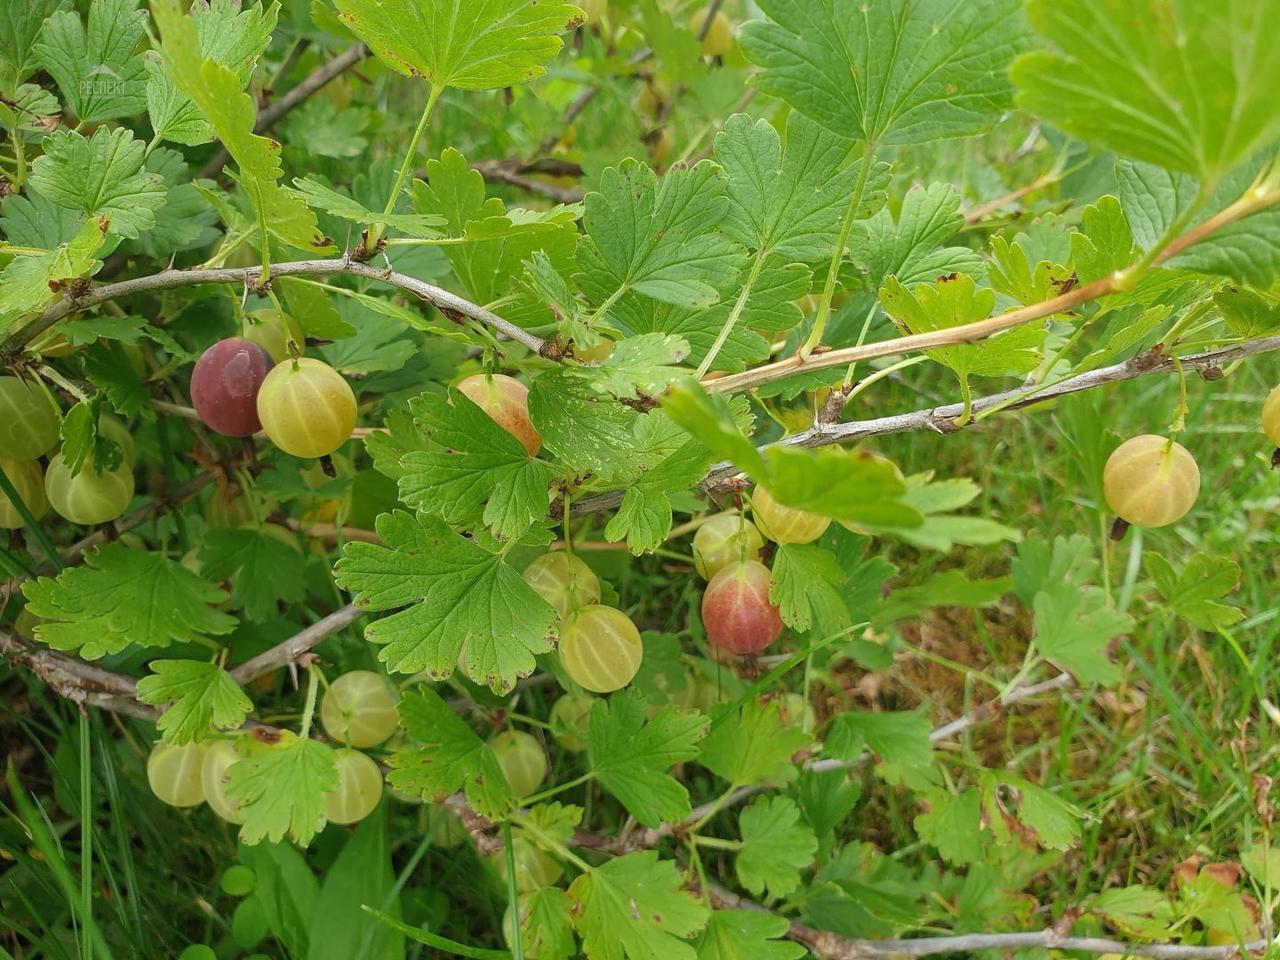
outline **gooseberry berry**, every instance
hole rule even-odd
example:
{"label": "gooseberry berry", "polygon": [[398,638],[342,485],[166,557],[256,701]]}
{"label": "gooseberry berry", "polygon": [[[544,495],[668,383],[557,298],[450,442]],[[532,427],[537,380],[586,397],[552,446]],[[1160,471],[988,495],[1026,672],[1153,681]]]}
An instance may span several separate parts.
{"label": "gooseberry berry", "polygon": [[354,749],[344,748],[335,751],[334,761],[338,779],[336,787],[323,795],[325,815],[329,821],[340,824],[350,824],[362,820],[376,808],[381,798],[383,787],[383,777],[376,763],[364,753]]}
{"label": "gooseberry berry", "polygon": [[746,519],[737,511],[732,510],[709,517],[695,532],[692,546],[695,567],[700,576],[708,580],[729,564],[745,560],[758,560],[763,543],[763,539],[755,525]]}
{"label": "gooseberry berry", "polygon": [[318,360],[306,357],[286,360],[272,368],[262,383],[257,397],[257,413],[268,438],[283,451],[299,458],[315,458],[330,455],[349,439],[357,418],[357,405],[353,391],[344,378],[333,368]]}
{"label": "gooseberry berry", "polygon": [[48,500],[54,511],[71,522],[82,525],[100,524],[120,517],[134,496],[134,478],[130,465],[124,461],[114,470],[96,471],[91,462],[84,462],[79,473],[73,477],[62,455],[58,454],[51,459],[45,475],[45,489]]}
{"label": "gooseberry berry", "polygon": [[99,436],[112,440],[121,447],[122,461],[130,466],[134,465],[136,461],[136,451],[134,437],[127,427],[119,419],[109,414],[103,413],[99,415],[98,428]]}
{"label": "gooseberry berry", "polygon": [[[48,511],[48,502],[45,491],[44,475],[39,462],[31,460],[14,460],[0,459],[0,468],[13,486],[16,492],[35,519],[41,518]],[[22,527],[24,523],[21,513],[6,495],[0,494],[0,528],[15,529]]]}
{"label": "gooseberry berry", "polygon": [[608,693],[626,686],[638,672],[643,656],[643,643],[637,628],[627,615],[609,606],[594,604],[582,608],[572,615],[564,626],[559,644],[560,661],[568,676],[587,690],[596,693]]}
{"label": "gooseberry berry", "polygon": [[263,428],[257,410],[258,393],[272,366],[271,358],[261,346],[245,338],[228,338],[215,343],[204,351],[194,366],[190,380],[190,392],[193,405],[201,421],[212,430],[229,437],[247,437]]}
{"label": "gooseberry berry", "polygon": [[1136,526],[1154,528],[1172,524],[1184,516],[1196,502],[1200,485],[1200,474],[1194,458],[1184,447],[1168,438],[1154,435],[1140,435],[1124,442],[1108,457],[1103,476],[1104,493],[1109,509],[1123,520]]}
{"label": "gooseberry berry", "polygon": [[0,458],[15,460],[33,460],[49,452],[59,440],[60,415],[51,398],[38,387],[16,377],[0,376]]}
{"label": "gooseberry berry", "polygon": [[397,698],[387,680],[373,671],[359,670],[346,673],[336,678],[330,685],[321,702],[320,715],[323,726],[330,737],[349,746],[360,748],[371,747],[381,743],[394,733],[398,725]]}
{"label": "gooseberry berry", "polygon": [[1270,391],[1264,401],[1261,416],[1262,427],[1267,437],[1276,447],[1280,449],[1280,385]]}
{"label": "gooseberry berry", "polygon": [[516,730],[507,730],[494,737],[490,746],[514,795],[518,798],[532,795],[543,782],[549,773],[548,759],[537,739],[525,732]]}
{"label": "gooseberry berry", "polygon": [[592,364],[602,362],[612,355],[615,345],[614,341],[606,337],[600,337],[598,342],[592,347],[582,347],[575,344],[573,354],[575,358],[584,363]]}
{"label": "gooseberry berry", "polygon": [[599,579],[587,564],[576,555],[564,550],[547,552],[535,559],[524,571],[523,578],[544,599],[553,606],[560,617],[564,620],[574,609],[599,602],[601,591]]}
{"label": "gooseberry berry", "polygon": [[[734,32],[732,24],[722,11],[717,9],[701,41],[701,50],[703,55],[707,57],[723,56],[732,49]],[[702,29],[706,14],[699,11],[691,22],[691,27],[696,35]]]}
{"label": "gooseberry berry", "polygon": [[563,748],[575,752],[581,752],[587,748],[587,739],[591,711],[597,698],[578,691],[571,691],[560,696],[552,705],[549,715],[549,722],[552,735]]}
{"label": "gooseberry berry", "polygon": [[243,819],[239,811],[239,805],[227,795],[228,769],[242,758],[231,740],[214,740],[207,745],[201,768],[201,781],[205,800],[216,815],[222,819],[234,824],[240,824]]}
{"label": "gooseberry berry", "polygon": [[457,389],[478,406],[501,427],[515,437],[524,447],[530,456],[535,456],[541,447],[542,437],[530,420],[528,410],[528,387],[511,377],[499,374],[477,374],[468,377],[457,384]]}
{"label": "gooseberry berry", "polygon": [[783,628],[779,610],[769,599],[771,573],[767,567],[757,561],[743,561],[724,568],[710,580],[704,593],[701,608],[703,622],[711,645],[738,655],[757,654],[776,640]]}
{"label": "gooseberry berry", "polygon": [[181,745],[156,743],[147,759],[147,776],[150,787],[155,796],[168,805],[181,808],[197,806],[205,800],[201,774],[205,750],[204,743],[194,743]]}
{"label": "gooseberry berry", "polygon": [[245,317],[244,338],[262,347],[276,364],[283,362],[295,353],[300,354],[305,344],[305,336],[298,322],[290,315],[282,315],[272,307],[249,312]]}
{"label": "gooseberry berry", "polygon": [[753,515],[761,533],[769,539],[779,544],[792,543],[810,543],[824,533],[831,522],[829,518],[814,513],[780,504],[765,488],[757,486],[752,492],[751,501]]}
{"label": "gooseberry berry", "polygon": [[[555,884],[564,873],[560,863],[524,837],[517,837],[512,840],[512,850],[516,866],[515,885],[519,893],[530,893],[540,888]],[[507,853],[504,847],[486,856],[505,884],[508,876],[507,863]]]}

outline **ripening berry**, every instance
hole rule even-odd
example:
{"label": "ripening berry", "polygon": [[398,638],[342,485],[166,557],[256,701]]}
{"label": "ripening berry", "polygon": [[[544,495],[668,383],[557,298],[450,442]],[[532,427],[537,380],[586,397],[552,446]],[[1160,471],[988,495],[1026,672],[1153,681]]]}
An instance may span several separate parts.
{"label": "ripening berry", "polygon": [[608,693],[625,687],[638,672],[643,656],[643,642],[635,625],[623,612],[608,606],[596,604],[584,607],[571,616],[563,628],[558,649],[561,664],[568,676],[585,689],[595,693]]}
{"label": "ripening berry", "polygon": [[558,698],[552,705],[548,720],[552,735],[562,748],[575,752],[586,751],[591,711],[596,703],[596,698],[578,691],[571,691]]}
{"label": "ripening berry", "polygon": [[284,452],[300,458],[316,458],[332,454],[349,439],[357,418],[357,403],[351,387],[337,371],[319,360],[304,357],[284,361],[273,368],[262,383],[257,402],[257,411],[264,430],[271,441]]}
{"label": "ripening berry", "polygon": [[398,725],[397,698],[388,681],[374,671],[359,670],[346,673],[336,678],[325,693],[320,706],[320,718],[326,732],[333,739],[352,747],[362,748],[373,747],[387,740],[395,731]]}
{"label": "ripening berry", "polygon": [[58,454],[51,459],[45,475],[45,489],[49,504],[55,512],[74,523],[88,526],[107,522],[121,516],[132,499],[134,491],[134,479],[131,467],[124,461],[114,470],[97,472],[90,461],[83,462],[79,475],[72,477],[62,455]]}
{"label": "ripening berry", "polygon": [[549,763],[541,746],[531,734],[516,730],[507,730],[494,737],[490,746],[514,795],[518,798],[526,797],[537,791],[549,773]]}
{"label": "ripening berry", "polygon": [[[563,874],[563,868],[555,859],[524,837],[515,837],[512,841],[512,849],[516,866],[515,884],[518,892],[529,893],[556,883]],[[505,885],[507,881],[507,853],[505,847],[485,856]]]}
{"label": "ripening berry", "polygon": [[134,437],[127,427],[119,419],[103,412],[99,417],[98,428],[98,436],[114,441],[121,449],[122,461],[132,467],[136,462],[136,451]]}
{"label": "ripening berry", "polygon": [[524,447],[530,456],[536,456],[543,439],[531,422],[528,411],[528,387],[511,377],[499,374],[477,374],[468,377],[458,383],[456,389],[478,406],[501,427],[515,437]]}
{"label": "ripening berry", "polygon": [[[34,518],[38,520],[47,512],[49,504],[46,496],[43,471],[39,462],[30,460],[23,461],[0,459],[0,468],[14,487],[17,493]],[[25,522],[17,508],[8,497],[0,493],[0,528],[15,529],[22,527]]]}
{"label": "ripening berry", "polygon": [[701,609],[703,622],[711,645],[738,655],[756,654],[770,646],[782,632],[783,625],[778,608],[769,599],[771,574],[768,568],[756,561],[745,561],[724,568],[711,579],[704,592]]}
{"label": "ripening berry", "polygon": [[788,692],[781,695],[779,699],[779,710],[781,718],[786,725],[800,726],[806,730],[812,731],[816,725],[816,713],[812,705],[799,693]]}
{"label": "ripening berry", "polygon": [[40,387],[13,376],[0,377],[0,458],[12,460],[34,460],[50,451],[59,440],[60,415],[52,400]]}
{"label": "ripening berry", "polygon": [[612,355],[615,345],[614,341],[606,337],[601,337],[596,345],[589,347],[581,347],[575,344],[573,352],[574,357],[584,363],[593,364],[602,362]]}
{"label": "ripening berry", "polygon": [[729,564],[747,560],[758,560],[763,543],[763,539],[755,525],[746,519],[735,509],[709,517],[695,532],[692,547],[695,567],[699,575],[708,580]]}
{"label": "ripening berry", "polygon": [[761,533],[770,540],[780,544],[792,543],[799,544],[812,542],[824,533],[830,524],[830,519],[807,511],[786,506],[780,503],[763,487],[758,486],[752,491],[751,502],[753,515]]}
{"label": "ripening berry", "polygon": [[[705,57],[717,57],[726,55],[732,48],[734,37],[733,25],[722,11],[717,10],[701,42],[701,51]],[[697,12],[691,22],[691,28],[696,35],[701,31],[705,18],[705,12]]]}
{"label": "ripening berry", "polygon": [[1155,528],[1172,524],[1184,516],[1196,502],[1200,485],[1200,475],[1195,460],[1185,448],[1170,439],[1153,435],[1141,435],[1125,441],[1111,454],[1104,469],[1103,482],[1105,497],[1110,510],[1125,521],[1139,527]]}
{"label": "ripening berry", "polygon": [[1263,429],[1267,437],[1275,446],[1280,447],[1280,385],[1270,391],[1265,400],[1262,408],[1261,419]]}
{"label": "ripening berry", "polygon": [[217,816],[226,821],[235,824],[243,823],[243,817],[240,813],[238,804],[227,796],[228,776],[228,769],[241,759],[232,740],[216,740],[208,743],[201,769],[201,781],[205,800]]}
{"label": "ripening berry", "polygon": [[272,307],[253,311],[245,316],[244,338],[257,344],[265,350],[275,364],[279,364],[295,354],[300,355],[305,344],[305,336],[299,324],[292,316],[282,315]]}
{"label": "ripening berry", "polygon": [[431,839],[431,845],[440,849],[452,849],[459,846],[470,838],[467,828],[451,809],[441,804],[433,804],[427,809],[428,829]]}
{"label": "ripening berry", "polygon": [[564,550],[557,550],[539,556],[524,571],[523,578],[536,592],[554,608],[561,619],[566,618],[573,610],[599,602],[601,591],[599,579],[587,564],[576,555]]}
{"label": "ripening berry", "polygon": [[335,767],[338,778],[336,787],[323,795],[325,815],[330,822],[341,824],[350,824],[362,820],[376,808],[381,798],[383,786],[383,777],[376,763],[365,754],[353,749],[340,749],[335,751]]}
{"label": "ripening berry", "polygon": [[154,795],[166,804],[181,808],[197,806],[205,800],[201,774],[205,750],[204,743],[179,745],[156,743],[147,759],[147,775],[149,784]]}
{"label": "ripening berry", "polygon": [[263,347],[245,338],[228,338],[215,343],[204,351],[194,366],[190,380],[190,392],[193,405],[201,421],[217,433],[231,437],[247,437],[262,429],[257,406],[258,393],[272,366],[271,358]]}

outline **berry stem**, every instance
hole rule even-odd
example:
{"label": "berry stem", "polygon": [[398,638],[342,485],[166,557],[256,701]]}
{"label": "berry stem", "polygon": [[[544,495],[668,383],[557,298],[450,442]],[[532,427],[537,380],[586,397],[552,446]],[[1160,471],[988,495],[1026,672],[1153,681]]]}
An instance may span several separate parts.
{"label": "berry stem", "polygon": [[[432,83],[427,102],[412,136],[383,210],[384,216],[391,214],[395,207],[425,131],[443,88]],[[366,255],[372,254],[376,249],[381,235],[382,225],[376,223],[370,226],[363,247]]]}
{"label": "berry stem", "polygon": [[320,672],[318,667],[313,663],[308,666],[308,683],[299,736],[306,739],[309,735],[314,717],[317,700]]}

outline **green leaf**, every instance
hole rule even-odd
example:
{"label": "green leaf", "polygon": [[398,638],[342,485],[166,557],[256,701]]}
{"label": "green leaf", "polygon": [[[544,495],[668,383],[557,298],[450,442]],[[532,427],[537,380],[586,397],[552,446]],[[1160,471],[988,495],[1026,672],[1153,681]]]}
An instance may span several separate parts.
{"label": "green leaf", "polygon": [[243,821],[239,836],[244,843],[256,844],[265,839],[278,842],[287,835],[295,843],[305,847],[325,825],[324,794],[336,788],[338,781],[333,748],[320,741],[287,733],[278,742],[266,743],[256,740],[238,748],[244,757],[227,769],[227,796],[238,804]]}
{"label": "green leaf", "polygon": [[303,600],[305,593],[301,551],[295,544],[269,534],[266,529],[238,528],[207,531],[200,555],[201,574],[216,581],[232,581],[233,601],[251,621],[264,622],[279,617],[281,601],[287,604]]}
{"label": "green leaf", "polygon": [[138,0],[94,0],[89,9],[87,31],[76,11],[61,10],[49,16],[33,49],[43,66],[56,81],[66,103],[81,125],[137,115],[145,108],[145,65],[138,48],[145,31],[146,13],[138,8]]}
{"label": "green leaf", "polygon": [[995,603],[1010,590],[1011,584],[1008,578],[970,579],[962,570],[952,569],[933,575],[921,585],[894,589],[887,598],[873,608],[872,627],[879,629],[898,621],[916,616],[928,608],[943,606],[981,607]]}
{"label": "green leaf", "polygon": [[807,954],[803,945],[783,939],[789,928],[789,922],[782,917],[754,911],[718,909],[712,912],[706,927],[696,940],[697,960],[797,960]]}
{"label": "green leaf", "polygon": [[832,0],[761,0],[759,6],[769,19],[747,21],[738,36],[746,55],[762,69],[753,82],[764,92],[780,98],[840,136],[886,145],[914,144],[975,134],[989,128],[1011,102],[1006,68],[1026,37],[1016,0],[989,0],[978,5],[964,0],[891,0],[858,4]]}
{"label": "green leaf", "polygon": [[391,754],[389,782],[397,789],[408,791],[438,802],[457,790],[465,788],[468,803],[483,816],[499,820],[515,807],[515,799],[492,750],[440,696],[428,688],[421,687],[401,698],[398,708],[403,725],[416,743]]}
{"label": "green leaf", "polygon": [[357,200],[347,194],[340,193],[311,177],[294,178],[293,184],[302,197],[313,207],[354,223],[369,225],[389,226],[402,231],[412,237],[439,237],[441,232],[435,228],[444,224],[444,218],[433,214],[401,214],[376,212],[367,208]]}
{"label": "green leaf", "polygon": [[104,224],[95,219],[83,223],[72,240],[46,253],[33,256],[16,256],[0,273],[0,321],[8,321],[38,309],[49,303],[68,281],[91,275],[102,265],[95,255],[102,249],[105,237]]}
{"label": "green leaf", "polygon": [[939,790],[931,791],[924,800],[925,811],[914,818],[914,828],[922,840],[933,845],[947,862],[958,865],[979,862],[983,856],[982,829],[982,799],[978,789],[967,789],[957,794],[952,794]]}
{"label": "green leaf", "polygon": [[99,127],[90,140],[72,130],[58,130],[43,141],[44,154],[32,163],[31,186],[56,204],[90,217],[106,218],[110,232],[123,237],[135,237],[154,226],[156,210],[164,204],[167,192],[163,179],[158,175],[144,171],[145,143],[134,139],[129,129]]}
{"label": "green leaf", "polygon": [[497,89],[525,82],[545,74],[545,64],[561,50],[560,34],[582,22],[583,14],[578,8],[552,0],[335,0],[340,20],[371,48],[388,66],[407,76],[422,75],[435,88],[453,87],[475,90]]}
{"label": "green leaf", "polygon": [[812,830],[801,822],[799,809],[793,800],[785,797],[759,797],[741,813],[739,823],[743,844],[734,863],[739,880],[748,891],[757,896],[766,893],[770,898],[783,897],[795,890],[801,883],[800,872],[811,865],[817,848],[817,841]]}
{"label": "green leaf", "polygon": [[851,523],[884,523],[907,526],[920,524],[920,514],[900,501],[905,487],[898,469],[887,459],[860,452],[834,449],[807,450],[776,444],[759,451],[738,428],[730,402],[720,394],[707,394],[699,384],[691,381],[676,384],[662,400],[663,411],[717,456],[730,461],[763,486],[781,503]]}
{"label": "green leaf", "polygon": [[[1006,824],[1005,815],[1013,815],[1041,846],[1049,849],[1068,850],[1078,841],[1083,812],[1075,805],[1042,787],[1003,771],[986,771],[983,775],[983,790],[985,802],[991,812],[987,817],[998,843],[1009,843],[1013,838]],[[1013,795],[1005,788],[1012,788]]]}
{"label": "green leaf", "polygon": [[690,308],[708,307],[720,300],[720,292],[734,281],[742,265],[742,250],[716,228],[725,217],[729,207],[718,165],[706,160],[689,169],[675,168],[659,180],[649,167],[630,159],[602,173],[598,189],[586,196],[584,222],[589,241],[579,248],[580,282],[592,303],[611,302],[624,292],[633,291],[660,301]]}
{"label": "green leaf", "polygon": [[690,814],[690,804],[687,789],[668,773],[670,767],[696,757],[698,741],[705,735],[707,722],[701,714],[669,706],[661,708],[646,722],[646,700],[633,691],[623,691],[606,700],[598,700],[592,709],[588,733],[588,755],[593,773],[604,789],[615,796],[642,825],[656,828],[662,821],[679,822]]}
{"label": "green leaf", "polygon": [[1146,552],[1144,556],[1144,566],[1153,578],[1162,597],[1172,611],[1196,628],[1208,631],[1221,631],[1243,619],[1245,614],[1237,607],[1219,601],[1236,590],[1241,578],[1241,567],[1228,558],[1212,556],[1198,552],[1192,553],[1182,570],[1176,572],[1167,559],[1153,552]]}
{"label": "green leaf", "polygon": [[917,185],[908,190],[895,217],[888,207],[884,207],[868,220],[854,223],[850,243],[852,251],[854,272],[845,276],[847,285],[859,284],[876,292],[891,274],[904,286],[936,279],[954,273],[979,273],[984,265],[981,256],[969,247],[947,247],[942,245],[964,226],[959,190],[949,183],[937,182],[924,187]]}
{"label": "green leaf", "polygon": [[1115,0],[1082,0],[1069,8],[1053,0],[1029,0],[1027,11],[1032,25],[1051,49],[1024,55],[1012,66],[1020,106],[1096,146],[1214,183],[1234,167],[1280,137],[1280,112],[1276,109],[1274,93],[1280,83],[1280,63],[1258,49],[1259,39],[1280,32],[1280,10],[1269,0],[1240,0],[1228,12],[1202,0],[1143,0],[1119,5]]}
{"label": "green leaf", "polygon": [[[715,142],[715,157],[724,169],[729,206],[727,219],[720,227],[731,239],[763,256],[773,252],[788,261],[812,263],[829,258],[838,238],[841,222],[854,192],[862,160],[846,165],[852,142],[825,130],[800,113],[791,113],[787,121],[785,150],[777,129],[766,119],[753,120],[742,113],[730,117]],[[863,204],[856,219],[867,219],[883,205],[890,176],[889,164],[874,164],[863,190]]]}
{"label": "green leaf", "polygon": [[313,212],[294,194],[278,183],[282,174],[279,143],[253,133],[257,110],[253,99],[241,89],[241,80],[235,71],[204,56],[194,22],[183,14],[176,0],[152,0],[152,11],[161,32],[162,50],[166,71],[178,89],[189,97],[208,121],[238,166],[239,182],[253,204],[261,224],[284,243],[301,249],[318,252],[333,249],[320,233]]}
{"label": "green leaf", "polygon": [[236,621],[213,607],[226,599],[226,593],[163,555],[114,543],[105,545],[88,554],[83,565],[66,569],[55,578],[43,577],[22,585],[31,612],[45,621],[36,626],[36,638],[59,650],[78,650],[81,658],[94,659],[124,650],[132,644],[147,647],[160,647],[230,633]]}
{"label": "green leaf", "polygon": [[1034,603],[1036,633],[1034,640],[1037,651],[1043,656],[1074,675],[1082,683],[1114,683],[1120,679],[1120,672],[1107,655],[1106,649],[1112,639],[1134,627],[1132,618],[1111,608],[1103,591],[1096,587],[1081,588],[1068,583],[1059,583],[1042,589],[1036,596]]}
{"label": "green leaf", "polygon": [[823,744],[823,754],[837,757],[847,762],[857,759],[865,748],[886,764],[907,768],[923,769],[931,767],[933,762],[930,724],[927,716],[918,711],[877,712],[857,711],[845,711],[835,718]]}
{"label": "green leaf", "polygon": [[203,740],[212,729],[227,730],[239,727],[253,707],[252,702],[228,673],[216,663],[187,660],[153,660],[148,665],[153,674],[138,681],[138,699],[145,703],[160,706],[169,704],[157,724],[166,743],[183,744]]}
{"label": "green leaf", "polygon": [[67,0],[28,0],[24,3],[13,3],[0,6],[0,91],[9,94],[14,93],[23,80],[39,68],[39,58],[36,52],[36,43],[45,22],[50,15],[67,5]]}
{"label": "green leaf", "polygon": [[[437,158],[426,161],[427,180],[412,181],[413,206],[418,212],[432,218],[442,218],[450,236],[466,242],[445,245],[443,251],[464,289],[476,303],[489,303],[509,293],[515,281],[523,276],[526,262],[541,254],[550,273],[568,272],[578,240],[577,217],[575,210],[558,206],[544,211],[505,208],[501,198],[487,198],[483,175],[471,168],[463,154],[450,147]],[[539,299],[538,323],[550,318]],[[504,308],[504,317],[515,319],[510,308]]]}
{"label": "green leaf", "polygon": [[659,860],[657,851],[641,851],[610,860],[578,877],[569,888],[568,895],[576,903],[571,915],[581,938],[583,953],[597,960],[696,960],[696,952],[686,940],[707,923],[709,912],[694,896],[683,888],[683,882],[674,862]]}
{"label": "green leaf", "polygon": [[812,544],[781,544],[773,561],[770,598],[779,608],[784,623],[800,632],[807,631],[816,623],[822,635],[829,636],[849,627],[852,623],[841,589],[848,575],[831,552]]}
{"label": "green leaf", "polygon": [[1103,890],[1092,902],[1089,911],[1100,917],[1112,927],[1129,936],[1153,939],[1163,939],[1167,937],[1175,913],[1167,892],[1147,887],[1134,885]]}
{"label": "green leaf", "polygon": [[[247,84],[257,61],[267,46],[277,22],[280,3],[252,5],[242,11],[237,0],[213,0],[208,4],[196,4],[191,7],[190,16],[199,39],[201,56],[221,64],[236,74],[241,90]],[[214,132],[190,98],[180,91],[158,60],[152,59],[147,62],[148,71],[146,93],[148,115],[157,137],[190,146],[202,145],[214,137]]]}
{"label": "green leaf", "polygon": [[1039,533],[1027,538],[1020,546],[1011,568],[1011,577],[1015,591],[1024,605],[1031,606],[1037,593],[1061,583],[1082,586],[1095,579],[1098,566],[1093,554],[1093,544],[1088,538],[1078,534],[1070,537],[1056,536],[1052,542]]}
{"label": "green leaf", "polygon": [[465,395],[452,390],[447,399],[437,394],[424,394],[412,401],[410,406],[421,432],[433,445],[432,449],[406,452],[398,461],[403,472],[399,478],[400,497],[408,505],[437,515],[451,525],[472,525],[481,519],[499,539],[516,539],[534,523],[546,517],[549,510],[548,487],[554,473],[548,463],[529,456],[519,441],[496,423]]}
{"label": "green leaf", "polygon": [[573,905],[565,891],[553,886],[539,888],[520,897],[521,938],[525,956],[539,960],[568,960],[577,954],[570,913]]}
{"label": "green leaf", "polygon": [[593,390],[620,398],[633,398],[639,395],[655,396],[663,393],[671,384],[689,374],[678,366],[689,355],[689,344],[680,337],[658,334],[639,334],[618,342],[610,356],[599,364],[570,368],[574,374],[588,383]]}
{"label": "green leaf", "polygon": [[1072,259],[1080,282],[1089,282],[1101,278],[1132,264],[1138,258],[1133,236],[1118,199],[1107,194],[1084,209],[1082,216],[1083,232],[1078,231],[1071,234]]}
{"label": "green leaf", "polygon": [[1026,245],[1019,239],[1011,243],[1001,236],[991,238],[991,260],[987,268],[987,280],[995,290],[1024,305],[1039,303],[1052,298],[1060,293],[1072,273],[1068,267],[1043,258],[1032,266]]}
{"label": "green leaf", "polygon": [[328,868],[312,915],[307,960],[348,960],[362,956],[371,960],[398,960],[406,954],[403,937],[363,910],[363,903],[383,906],[389,901],[392,916],[400,916],[400,896],[392,866],[386,806],[376,810],[358,824]]}
{"label": "green leaf", "polygon": [[530,419],[542,436],[544,448],[554,454],[575,472],[587,472],[609,476],[624,468],[636,455],[635,429],[639,415],[636,410],[608,397],[601,397],[588,382],[566,368],[559,368],[538,376],[531,384],[528,405]]}
{"label": "green leaf", "polygon": [[403,609],[366,627],[366,639],[384,646],[378,656],[393,671],[410,673],[424,670],[437,679],[446,679],[459,666],[468,677],[501,693],[511,689],[517,677],[531,672],[535,668],[534,654],[550,651],[555,612],[503,558],[456,534],[437,518],[425,516],[416,519],[401,510],[380,516],[375,527],[384,545],[349,543],[336,567],[337,583],[354,594],[356,605],[369,610]]}
{"label": "green leaf", "polygon": [[918,526],[895,526],[862,523],[861,527],[869,534],[891,536],[919,547],[948,552],[955,544],[982,545],[1021,540],[1020,532],[988,517],[956,515],[952,512],[970,503],[981,491],[977,484],[966,478],[955,478],[934,482],[930,472],[907,477],[903,502],[919,511],[925,520]]}
{"label": "green leaf", "polygon": [[[919,285],[910,291],[894,277],[890,277],[881,291],[881,302],[887,312],[903,330],[913,334],[941,331],[989,318],[995,305],[995,292],[988,288],[979,288],[969,275],[944,276],[932,283]],[[929,358],[952,369],[967,394],[970,376],[994,377],[1027,373],[1036,368],[1042,359],[1039,348],[1048,332],[1042,323],[1028,323],[975,343],[937,348],[923,351]]]}
{"label": "green leaf", "polygon": [[737,786],[766,782],[784,784],[794,780],[798,772],[791,760],[792,756],[809,745],[812,739],[799,726],[784,722],[778,700],[763,701],[753,699],[737,709],[722,711],[715,716],[710,732],[703,743],[699,762],[724,779]]}

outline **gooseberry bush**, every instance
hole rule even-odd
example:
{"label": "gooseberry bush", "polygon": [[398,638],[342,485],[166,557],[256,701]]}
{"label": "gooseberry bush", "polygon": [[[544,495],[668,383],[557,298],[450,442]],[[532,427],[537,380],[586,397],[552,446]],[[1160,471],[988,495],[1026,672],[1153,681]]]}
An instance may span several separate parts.
{"label": "gooseberry bush", "polygon": [[[1280,32],[1278,0],[714,0],[147,0],[0,0],[0,512],[6,707],[7,784],[1,945],[16,956],[711,960],[1131,951],[1135,943],[1220,957],[1270,936],[1280,849],[1270,846],[1269,775],[1252,771],[1253,802],[1223,801],[1206,820],[1239,824],[1231,864],[1093,868],[1102,820],[1127,789],[1119,777],[1094,794],[1026,758],[1071,750],[1095,703],[1130,704],[1154,627],[1221,642],[1227,671],[1251,668],[1233,626],[1268,622],[1267,597],[1236,598],[1245,541],[1212,530],[1236,474],[1263,486],[1280,433],[1280,396],[1246,379],[1280,343],[1280,61],[1265,48]],[[1214,476],[1197,423],[1216,394],[1247,409]],[[973,747],[982,725],[1071,703],[1042,745],[1013,732]],[[964,644],[932,649],[920,625],[944,608],[973,625]],[[1277,715],[1260,684],[1226,737]],[[1184,855],[1205,854],[1188,827]]]}

